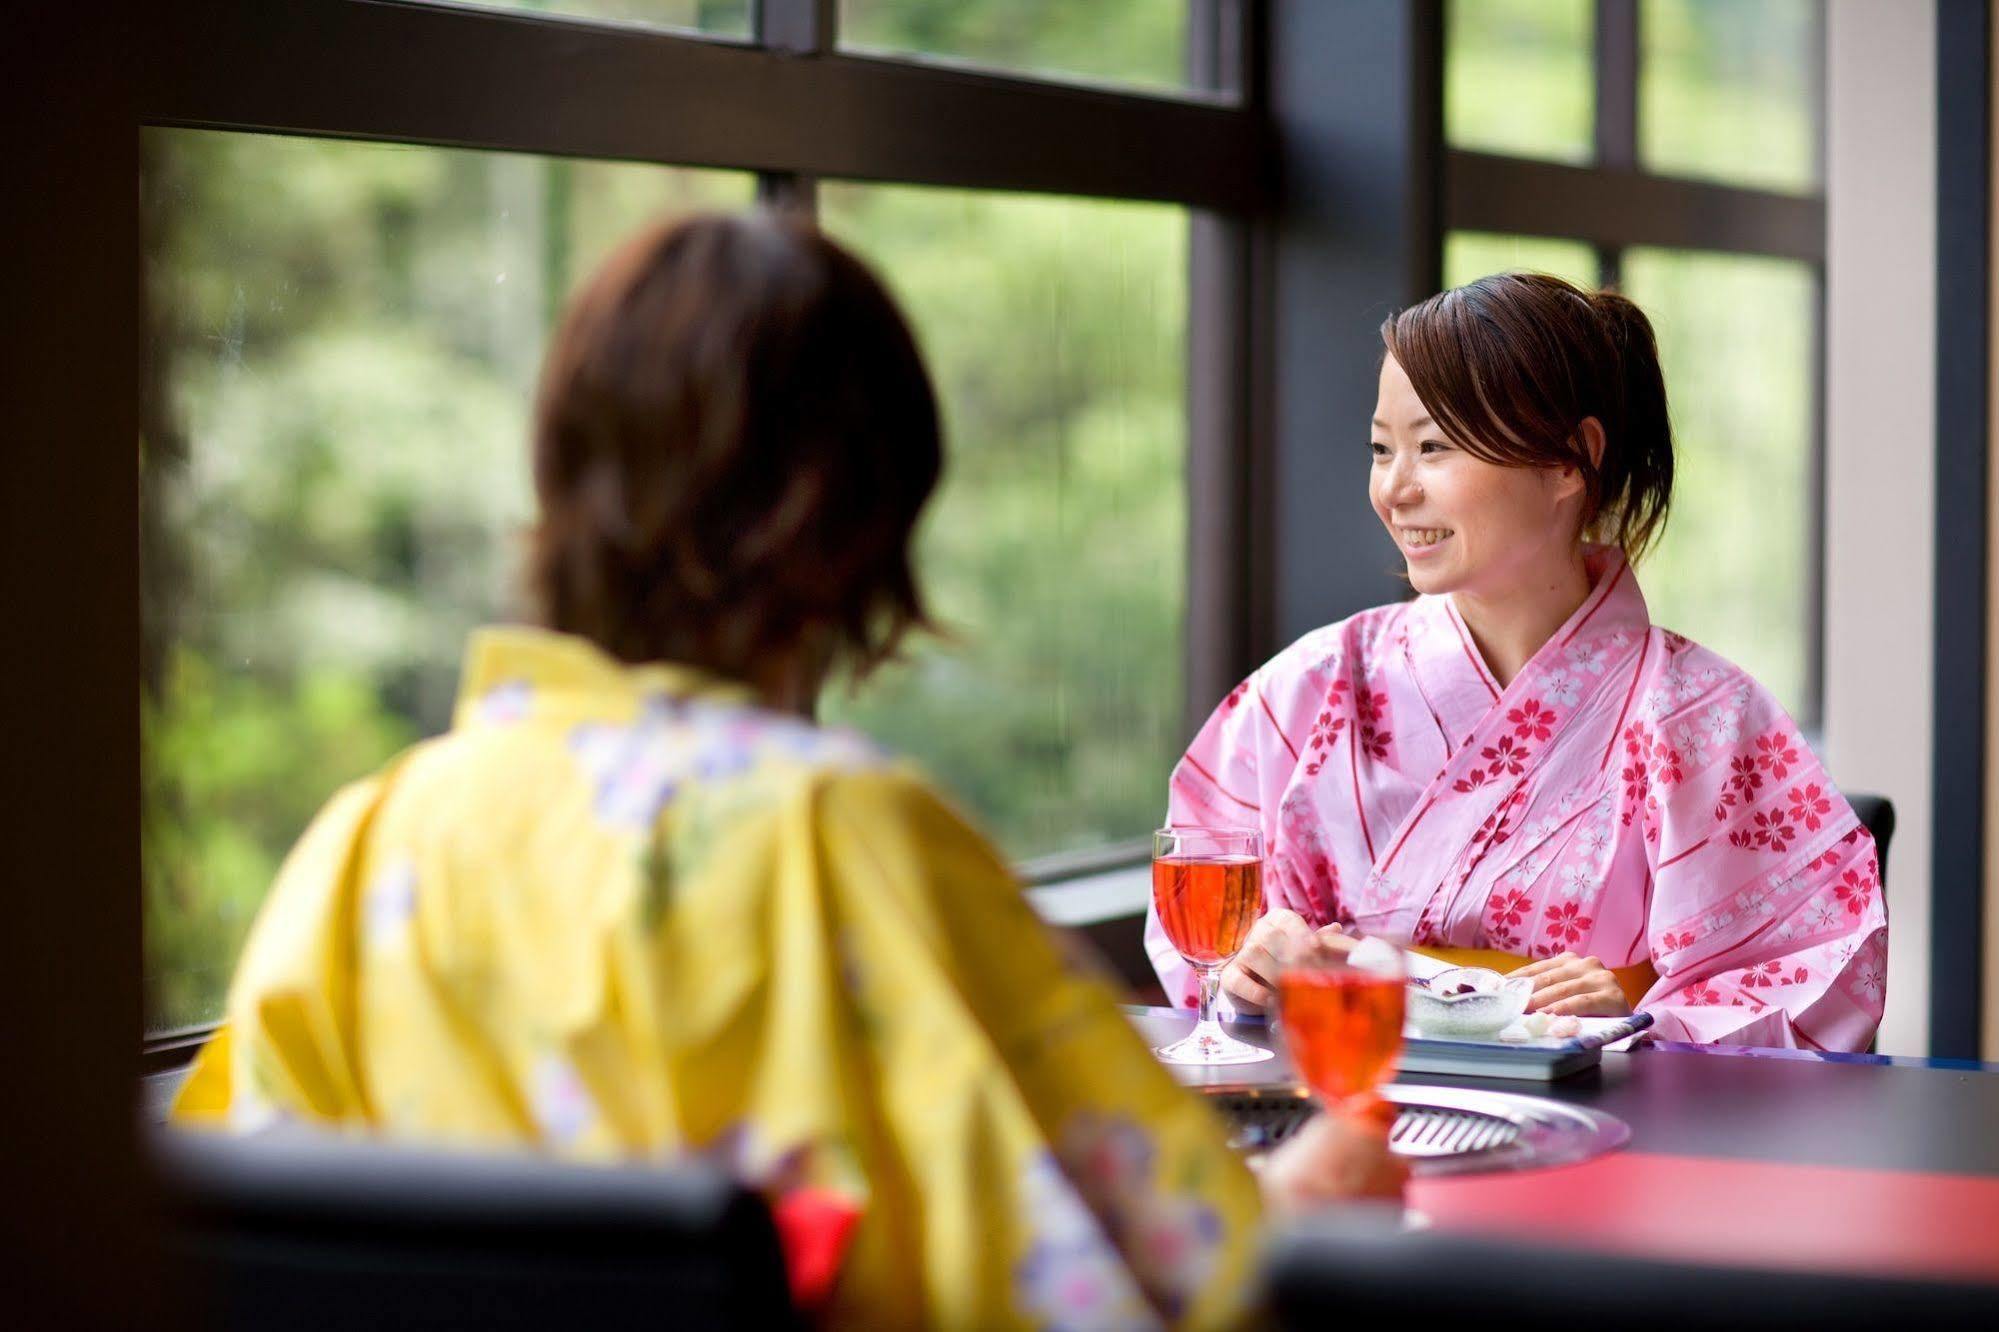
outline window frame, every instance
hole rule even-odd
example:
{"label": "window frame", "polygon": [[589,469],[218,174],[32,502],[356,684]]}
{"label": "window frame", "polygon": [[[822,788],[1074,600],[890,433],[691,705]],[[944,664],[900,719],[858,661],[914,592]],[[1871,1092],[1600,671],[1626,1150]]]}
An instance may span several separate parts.
{"label": "window frame", "polygon": [[1811,349],[1812,398],[1807,425],[1806,601],[1804,694],[1796,720],[1808,734],[1817,735],[1823,723],[1825,460],[1825,383],[1824,0],[1813,5],[1816,59],[1811,66],[1816,190],[1807,194],[1791,194],[1672,176],[1643,168],[1639,153],[1640,0],[1596,0],[1592,73],[1595,101],[1592,163],[1573,165],[1453,148],[1443,153],[1443,228],[1583,241],[1595,249],[1602,285],[1619,284],[1624,250],[1639,246],[1785,258],[1808,265],[1815,294]]}
{"label": "window frame", "polygon": [[[1254,328],[1260,297],[1257,236],[1275,205],[1275,152],[1261,81],[1267,0],[1188,0],[1188,88],[1174,93],[840,50],[837,0],[754,0],[748,39],[441,0],[190,0],[146,14],[139,39],[149,58],[134,88],[139,125],[380,142],[753,172],[760,203],[815,215],[821,178],[1179,204],[1189,210],[1188,475],[1183,730],[1190,731],[1253,661],[1250,448]],[[1144,864],[1150,844],[1137,839],[1027,861],[1016,867],[1026,882],[1045,887]],[[212,1026],[147,1033],[144,1047],[149,1068],[185,1062]]]}

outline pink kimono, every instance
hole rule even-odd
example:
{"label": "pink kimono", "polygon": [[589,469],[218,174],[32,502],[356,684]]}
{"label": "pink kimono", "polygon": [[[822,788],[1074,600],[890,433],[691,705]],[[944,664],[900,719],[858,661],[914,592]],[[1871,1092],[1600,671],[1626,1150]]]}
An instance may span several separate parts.
{"label": "pink kimono", "polygon": [[[1540,959],[1569,949],[1616,969],[1649,960],[1659,977],[1641,1002],[1661,1039],[1835,1050],[1865,1049],[1883,1012],[1887,928],[1872,840],[1775,700],[1739,668],[1677,634],[1652,625],[1636,580],[1620,552],[1590,547],[1591,595],[1505,690],[1497,686],[1448,596],[1376,608],[1305,635],[1237,687],[1211,716],[1170,778],[1170,822],[1260,828],[1266,837],[1266,899],[1306,918],[1421,946],[1493,949]],[[1191,1005],[1194,981],[1152,915],[1146,945],[1170,997]]]}

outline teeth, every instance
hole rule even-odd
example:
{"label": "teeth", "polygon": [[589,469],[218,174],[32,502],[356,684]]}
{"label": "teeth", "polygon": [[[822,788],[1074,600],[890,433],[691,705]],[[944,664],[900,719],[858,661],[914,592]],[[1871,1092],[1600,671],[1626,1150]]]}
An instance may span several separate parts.
{"label": "teeth", "polygon": [[1433,545],[1452,534],[1451,529],[1404,529],[1402,536],[1407,545],[1419,547]]}

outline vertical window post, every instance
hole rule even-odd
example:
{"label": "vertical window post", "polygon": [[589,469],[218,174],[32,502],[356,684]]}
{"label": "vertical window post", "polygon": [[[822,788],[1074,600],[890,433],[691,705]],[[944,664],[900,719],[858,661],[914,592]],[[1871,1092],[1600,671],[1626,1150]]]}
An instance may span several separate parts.
{"label": "vertical window post", "polygon": [[[830,54],[837,46],[838,0],[756,0],[753,28],[760,44],[780,54],[810,58]],[[807,172],[763,172],[758,175],[758,201],[767,208],[815,217],[817,212],[817,176]]]}

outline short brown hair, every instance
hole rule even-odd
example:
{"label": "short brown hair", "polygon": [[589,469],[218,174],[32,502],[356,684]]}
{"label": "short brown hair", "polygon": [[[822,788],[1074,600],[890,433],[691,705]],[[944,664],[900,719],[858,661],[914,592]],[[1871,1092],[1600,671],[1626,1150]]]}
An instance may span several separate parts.
{"label": "short brown hair", "polygon": [[[1381,327],[1383,342],[1440,428],[1470,454],[1504,466],[1577,466],[1586,484],[1583,532],[1620,546],[1634,563],[1661,534],[1669,511],[1674,469],[1673,441],[1656,341],[1650,321],[1636,304],[1612,291],[1585,292],[1558,277],[1508,272],[1445,291],[1391,317]],[[1601,464],[1593,464],[1578,432],[1581,422],[1594,416],[1606,434]]]}
{"label": "short brown hair", "polygon": [[942,468],[940,428],[934,392],[909,328],[888,293],[864,265],[806,223],[773,215],[698,215],[650,229],[624,244],[572,299],[545,357],[534,428],[533,461],[540,516],[531,538],[526,582],[537,615],[548,627],[583,636],[624,662],[675,660],[750,680],[777,655],[810,647],[862,674],[891,654],[908,630],[928,623],[911,565],[911,532]]}

